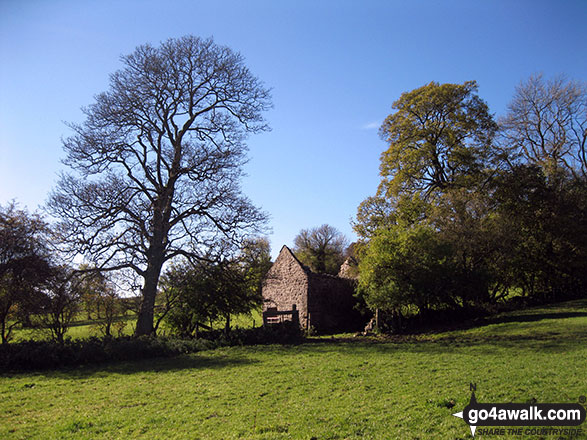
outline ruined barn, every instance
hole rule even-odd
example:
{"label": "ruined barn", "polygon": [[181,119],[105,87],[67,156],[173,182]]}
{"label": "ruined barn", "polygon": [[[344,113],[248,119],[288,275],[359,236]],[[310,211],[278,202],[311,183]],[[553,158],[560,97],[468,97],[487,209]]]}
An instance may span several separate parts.
{"label": "ruined barn", "polygon": [[275,262],[265,278],[262,291],[264,302],[264,316],[287,316],[287,311],[296,311],[291,315],[294,319],[298,319],[301,326],[307,329],[312,328],[319,332],[344,331],[351,331],[361,328],[361,317],[355,307],[357,301],[354,295],[356,280],[349,278],[315,273],[301,263],[287,246],[283,246]]}

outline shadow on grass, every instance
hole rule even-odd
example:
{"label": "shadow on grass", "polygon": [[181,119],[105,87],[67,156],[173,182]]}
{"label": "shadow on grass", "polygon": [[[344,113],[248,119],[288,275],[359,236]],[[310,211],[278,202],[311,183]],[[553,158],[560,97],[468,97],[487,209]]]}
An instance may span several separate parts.
{"label": "shadow on grass", "polygon": [[152,373],[190,370],[223,369],[264,362],[268,358],[281,358],[283,362],[296,362],[291,358],[301,354],[312,356],[347,354],[367,358],[371,355],[382,353],[397,355],[405,353],[494,355],[498,353],[509,356],[528,351],[551,354],[584,350],[587,345],[587,300],[581,300],[561,304],[513,312],[485,319],[469,327],[451,331],[421,334],[361,337],[350,336],[325,338],[309,338],[306,343],[291,346],[273,345],[262,345],[226,348],[222,351],[202,352],[170,358],[160,358],[104,364],[36,373],[49,376],[79,379],[119,374]]}
{"label": "shadow on grass", "polygon": [[295,348],[293,350],[304,351],[306,350],[314,354],[345,353],[368,356],[374,353],[387,353],[392,355],[408,353],[437,354],[465,354],[469,353],[494,355],[498,352],[502,352],[506,356],[508,351],[512,354],[527,352],[533,352],[549,354],[568,353],[579,350],[584,350],[587,345],[587,330],[577,334],[542,333],[533,335],[529,334],[497,335],[482,334],[478,335],[469,334],[444,336],[436,339],[416,338],[400,340],[378,339],[348,341],[350,340],[338,340],[320,341]]}
{"label": "shadow on grass", "polygon": [[500,316],[487,318],[481,323],[477,323],[477,325],[470,325],[469,328],[476,327],[481,327],[494,324],[513,323],[534,322],[544,320],[562,319],[573,318],[587,317],[587,312],[555,312],[547,313],[541,312],[543,313],[534,313],[515,315]]}
{"label": "shadow on grass", "polygon": [[581,299],[562,303],[558,303],[543,305],[539,307],[535,307],[510,311],[488,316],[468,319],[458,322],[456,321],[439,324],[435,327],[416,332],[413,334],[422,335],[441,334],[446,332],[470,330],[476,328],[481,328],[492,325],[514,323],[527,323],[536,322],[544,320],[555,320],[571,318],[583,318],[587,317],[587,299]]}
{"label": "shadow on grass", "polygon": [[587,345],[587,331],[576,334],[562,334],[555,332],[547,332],[535,334],[521,334],[469,335],[444,337],[429,343],[435,345],[440,348],[444,347],[447,349],[457,350],[465,348],[474,348],[479,352],[493,353],[497,350],[510,350],[529,351],[554,354],[556,353],[571,352],[577,350],[584,350]]}
{"label": "shadow on grass", "polygon": [[[529,350],[546,353],[558,353],[584,349],[587,345],[587,310],[587,300],[576,300],[570,302],[548,305],[537,308],[516,311],[485,318],[473,320],[432,332],[416,334],[388,335],[367,337],[339,337],[310,339],[311,345],[318,346],[322,344],[324,351],[331,347],[335,350],[356,350],[358,346],[370,350],[390,352],[454,353],[474,349],[476,353],[493,353],[497,350]],[[540,321],[544,321],[544,325],[532,325]],[[565,321],[578,318],[582,321]]]}
{"label": "shadow on grass", "polygon": [[[101,324],[106,320],[102,318],[96,319],[89,319],[85,319],[75,320],[70,324],[70,328],[99,325]],[[137,317],[133,315],[123,315],[119,316],[113,317],[112,322],[115,323],[115,322],[130,321],[133,323],[136,321]]]}
{"label": "shadow on grass", "polygon": [[560,319],[576,317],[583,317],[587,316],[587,299],[581,299],[558,303],[553,303],[517,309],[478,319],[465,323],[473,327],[508,322],[531,322],[546,319]]}
{"label": "shadow on grass", "polygon": [[252,364],[258,361],[241,356],[210,356],[203,353],[199,354],[182,355],[174,357],[162,358],[155,358],[142,360],[117,362],[71,368],[63,368],[58,370],[24,373],[22,374],[33,374],[56,378],[56,377],[70,379],[84,379],[104,376],[105,377],[113,374],[126,375],[130,375],[142,373],[158,373],[177,372],[189,370],[217,370],[226,368]]}

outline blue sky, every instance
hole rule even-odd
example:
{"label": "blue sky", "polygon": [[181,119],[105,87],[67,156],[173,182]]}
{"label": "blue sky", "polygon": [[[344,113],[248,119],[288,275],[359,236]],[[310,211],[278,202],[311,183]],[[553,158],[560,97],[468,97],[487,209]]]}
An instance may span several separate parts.
{"label": "blue sky", "polygon": [[0,205],[14,198],[32,211],[44,203],[62,165],[61,138],[70,134],[63,121],[82,122],[80,107],[91,103],[94,95],[108,88],[108,75],[120,67],[119,55],[130,53],[137,45],[187,34],[208,37],[241,53],[252,72],[273,89],[274,109],[266,114],[273,131],[249,138],[250,156],[243,185],[246,195],[271,215],[271,242],[274,256],[283,244],[291,245],[300,229],[329,223],[354,239],[350,223],[359,203],[377,189],[379,157],[385,147],[376,130],[400,94],[432,81],[458,83],[476,79],[480,94],[497,116],[503,114],[518,82],[539,71],[550,77],[561,73],[578,80],[587,80],[587,0],[406,1],[305,1],[249,0],[245,1],[55,0],[0,0]]}

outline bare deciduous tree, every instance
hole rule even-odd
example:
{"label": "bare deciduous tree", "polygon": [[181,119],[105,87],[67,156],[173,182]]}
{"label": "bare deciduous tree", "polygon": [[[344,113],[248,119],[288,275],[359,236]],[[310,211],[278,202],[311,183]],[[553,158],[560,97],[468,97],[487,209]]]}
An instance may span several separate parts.
{"label": "bare deciduous tree", "polygon": [[166,41],[158,47],[143,45],[127,56],[122,57],[123,68],[111,75],[109,90],[96,96],[95,102],[84,110],[87,120],[81,125],[71,124],[75,134],[63,141],[67,156],[64,162],[75,172],[62,176],[48,203],[50,212],[61,218],[61,231],[69,251],[82,253],[101,270],[133,269],[143,280],[142,301],[136,328],[136,335],[153,333],[153,309],[161,269],[166,262],[181,255],[189,259],[200,259],[220,238],[237,243],[249,231],[257,232],[267,219],[242,193],[239,182],[246,157],[246,135],[268,129],[261,114],[270,107],[270,93],[245,66],[242,57],[228,48],[216,45],[213,41],[187,36]]}
{"label": "bare deciduous tree", "polygon": [[344,259],[345,250],[348,245],[348,240],[342,233],[335,228],[325,223],[319,227],[301,230],[294,240],[294,252],[301,262],[307,265],[314,271],[320,273],[329,273],[333,275],[337,274]]}
{"label": "bare deciduous tree", "polygon": [[548,174],[560,167],[578,177],[587,177],[587,87],[585,83],[570,80],[560,77],[546,81],[539,75],[534,75],[517,87],[507,115],[500,122],[503,145],[516,158],[520,158],[532,164],[541,166]]}

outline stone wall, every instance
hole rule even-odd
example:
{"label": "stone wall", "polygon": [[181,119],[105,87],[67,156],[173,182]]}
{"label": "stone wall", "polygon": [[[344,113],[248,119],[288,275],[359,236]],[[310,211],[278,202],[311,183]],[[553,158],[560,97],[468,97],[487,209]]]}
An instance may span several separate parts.
{"label": "stone wall", "polygon": [[292,306],[295,304],[299,313],[300,324],[304,327],[307,321],[308,275],[307,271],[288,248],[285,245],[264,280],[262,292],[264,300],[263,310],[272,307],[277,307],[279,311],[292,310]]}
{"label": "stone wall", "polygon": [[358,264],[357,260],[353,257],[348,257],[343,263],[340,268],[338,275],[339,278],[354,279],[354,280],[358,279]]}
{"label": "stone wall", "polygon": [[325,332],[341,330],[349,331],[363,328],[364,324],[355,308],[357,302],[354,296],[356,280],[329,275],[314,273],[300,262],[287,246],[283,246],[282,250],[264,280],[262,293],[264,300],[263,311],[273,307],[280,311],[292,310],[294,304],[299,312],[300,325],[305,328],[312,327],[320,332]]}
{"label": "stone wall", "polygon": [[309,278],[308,310],[311,324],[317,331],[324,332],[342,330],[354,330],[360,328],[361,324],[357,321],[361,318],[354,309],[356,302],[354,295],[355,287],[354,281],[333,276],[313,273]]}

